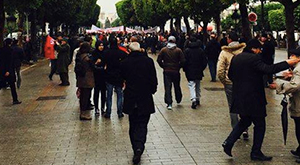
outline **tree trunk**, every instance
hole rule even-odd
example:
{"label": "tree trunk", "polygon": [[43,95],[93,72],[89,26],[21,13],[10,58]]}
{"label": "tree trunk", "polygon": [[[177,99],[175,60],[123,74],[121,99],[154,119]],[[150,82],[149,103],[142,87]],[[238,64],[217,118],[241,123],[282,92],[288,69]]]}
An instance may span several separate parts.
{"label": "tree trunk", "polygon": [[3,47],[4,29],[5,16],[4,9],[4,0],[0,0],[0,47]]}
{"label": "tree trunk", "polygon": [[173,25],[174,21],[173,23],[173,18],[171,18],[170,21],[170,31],[173,31],[174,30]]}
{"label": "tree trunk", "polygon": [[[285,5],[285,9],[286,23],[286,31],[288,43],[287,42],[288,46],[288,51],[292,49],[295,49],[296,46],[295,45],[294,27],[294,8],[290,5]],[[290,56],[288,53],[288,57]]]}
{"label": "tree trunk", "polygon": [[165,24],[167,23],[165,23],[159,26],[160,28],[160,32],[163,33],[165,32]]}
{"label": "tree trunk", "polygon": [[240,5],[239,9],[240,8],[242,23],[242,35],[244,38],[246,42],[250,40],[251,38],[252,40],[252,36],[250,26],[248,19],[248,13],[246,4],[240,4]]}
{"label": "tree trunk", "polygon": [[219,41],[221,37],[221,32],[222,34],[221,29],[221,21],[220,14],[216,14],[214,18],[214,20],[216,24],[216,27],[218,39]]}
{"label": "tree trunk", "polygon": [[207,30],[208,22],[203,22],[203,28],[202,26],[203,36],[203,44],[206,45],[208,40],[208,35]]}
{"label": "tree trunk", "polygon": [[32,50],[33,48],[32,53],[33,53],[32,56],[34,61],[38,60],[35,58],[37,57],[36,54],[38,49],[37,46],[37,40],[36,33],[37,35],[37,30],[36,25],[37,27],[36,19],[37,21],[37,17],[36,13],[37,14],[36,10],[32,10],[31,15],[31,25],[30,29],[31,33],[31,39],[30,41],[32,45]]}
{"label": "tree trunk", "polygon": [[184,17],[184,22],[186,26],[187,33],[189,36],[191,29],[190,24],[188,20],[188,17]]}
{"label": "tree trunk", "polygon": [[264,0],[261,0],[261,27],[262,25],[261,29],[262,27],[262,32],[265,32],[265,27],[264,14]]}
{"label": "tree trunk", "polygon": [[23,36],[22,35],[24,30],[23,26],[24,28],[24,14],[23,13],[19,13],[19,19],[17,25],[18,23],[18,32],[20,32],[20,36],[18,36],[18,45],[22,47],[23,47],[23,41],[22,43],[23,39]]}
{"label": "tree trunk", "polygon": [[181,31],[181,17],[177,17],[175,23],[176,31],[178,35]]}

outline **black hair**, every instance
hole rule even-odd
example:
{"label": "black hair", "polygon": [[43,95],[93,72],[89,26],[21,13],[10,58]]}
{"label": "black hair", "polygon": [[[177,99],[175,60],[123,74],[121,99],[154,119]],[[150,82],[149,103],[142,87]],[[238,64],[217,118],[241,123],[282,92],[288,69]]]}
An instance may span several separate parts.
{"label": "black hair", "polygon": [[229,39],[231,39],[233,41],[238,41],[239,39],[238,35],[236,35],[238,34],[234,32],[230,32],[228,35]]}
{"label": "black hair", "polygon": [[83,42],[81,46],[80,45],[79,53],[82,54],[86,53],[90,53],[91,47],[89,42]]}

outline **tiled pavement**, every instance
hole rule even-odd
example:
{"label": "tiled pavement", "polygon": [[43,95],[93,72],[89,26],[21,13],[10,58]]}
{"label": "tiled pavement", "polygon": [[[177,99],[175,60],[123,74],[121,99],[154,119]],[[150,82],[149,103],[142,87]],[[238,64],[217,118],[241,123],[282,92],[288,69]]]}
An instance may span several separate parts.
{"label": "tiled pavement", "polygon": [[[113,117],[109,120],[99,117],[94,117],[92,121],[79,122],[78,115],[79,109],[75,91],[76,91],[74,73],[70,70],[71,87],[58,87],[59,79],[56,75],[53,82],[49,81],[47,77],[49,70],[48,63],[44,61],[23,72],[23,85],[18,92],[20,99],[24,102],[20,105],[11,106],[10,90],[0,90],[0,165],[30,164],[35,165],[74,165],[95,165],[130,165],[133,154],[131,148],[128,133],[128,117],[118,119],[116,113],[116,107],[113,105]],[[190,108],[189,94],[184,74],[182,74],[182,86],[184,97],[180,105],[175,105],[172,111],[166,110],[163,98],[164,92],[162,78],[162,70],[156,65],[159,82],[158,91],[155,96],[156,113],[151,117],[146,148],[141,164],[146,165],[169,165],[173,164],[182,165],[232,165],[243,164],[247,165],[256,164],[273,164],[277,165],[286,164],[295,164],[295,159],[288,151],[296,147],[296,141],[294,133],[294,123],[290,119],[287,146],[283,145],[280,116],[281,109],[280,102],[282,96],[277,96],[274,91],[267,90],[268,104],[267,131],[262,150],[268,155],[274,156],[273,161],[264,163],[251,161],[249,157],[252,142],[252,135],[248,141],[239,140],[233,150],[234,158],[230,158],[223,153],[221,144],[231,130],[227,104],[224,91],[210,91],[205,89],[210,87],[223,88],[219,82],[215,83],[210,82],[208,70],[206,70],[205,77],[201,85],[201,107],[196,110]],[[40,96],[66,96],[66,99],[37,101]],[[282,51],[278,51],[277,59],[285,59],[286,54]],[[252,127],[249,134],[253,135]]]}

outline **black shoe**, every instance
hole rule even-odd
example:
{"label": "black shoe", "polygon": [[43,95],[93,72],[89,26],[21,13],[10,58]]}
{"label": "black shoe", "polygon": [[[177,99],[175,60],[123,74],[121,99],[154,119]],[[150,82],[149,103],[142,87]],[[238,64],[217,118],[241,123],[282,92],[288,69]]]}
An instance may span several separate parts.
{"label": "black shoe", "polygon": [[122,113],[120,114],[118,114],[118,118],[123,118],[124,116],[124,114]]}
{"label": "black shoe", "polygon": [[137,149],[135,152],[132,160],[135,165],[139,163],[140,163],[142,153],[141,149]]}
{"label": "black shoe", "polygon": [[110,115],[106,114],[105,113],[104,118],[110,119]]}
{"label": "black shoe", "polygon": [[300,164],[300,159],[296,159],[296,163]]}
{"label": "black shoe", "polygon": [[99,109],[95,109],[95,115],[100,115]]}
{"label": "black shoe", "polygon": [[194,101],[193,100],[191,107],[192,109],[196,109],[197,107],[197,103]]}
{"label": "black shoe", "polygon": [[63,83],[59,84],[59,86],[69,86],[71,84],[69,83]]}
{"label": "black shoe", "polygon": [[88,110],[92,110],[95,109],[91,106],[90,106],[86,109]]}
{"label": "black shoe", "polygon": [[230,144],[226,141],[224,141],[222,145],[223,149],[224,147],[224,151],[228,156],[232,157],[232,153],[231,153],[233,146],[233,144]]}
{"label": "black shoe", "polygon": [[13,101],[13,105],[20,104],[23,102],[16,100],[18,101]]}
{"label": "black shoe", "polygon": [[198,99],[196,102],[197,105],[200,105],[200,101]]}
{"label": "black shoe", "polygon": [[215,80],[211,80],[211,82],[218,82]]}
{"label": "black shoe", "polygon": [[53,80],[52,77],[52,76],[49,75],[48,77],[51,82]]}
{"label": "black shoe", "polygon": [[271,161],[272,159],[273,158],[269,156],[265,156],[265,155],[261,153],[262,154],[251,154],[251,160],[264,161]]}
{"label": "black shoe", "polygon": [[247,141],[248,139],[249,141],[249,136],[247,131],[243,132],[242,136],[243,134],[243,139]]}
{"label": "black shoe", "polygon": [[293,150],[289,151],[295,156],[300,157],[300,152]]}

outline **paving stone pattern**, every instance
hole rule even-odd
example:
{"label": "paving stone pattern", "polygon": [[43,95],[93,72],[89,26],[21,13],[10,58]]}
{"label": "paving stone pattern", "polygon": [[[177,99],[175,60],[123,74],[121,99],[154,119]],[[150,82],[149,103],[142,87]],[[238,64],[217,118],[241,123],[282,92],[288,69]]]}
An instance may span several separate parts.
{"label": "paving stone pattern", "polygon": [[[59,87],[59,76],[54,76],[54,81],[49,81],[47,76],[50,69],[46,60],[21,73],[23,77],[22,87],[18,90],[19,98],[24,102],[19,105],[11,106],[10,90],[0,90],[0,165],[109,165],[130,165],[133,155],[128,134],[128,116],[119,120],[116,113],[115,98],[114,99],[112,116],[110,120],[100,117],[93,117],[93,121],[79,121],[79,104],[76,96],[75,77],[71,66],[70,73],[71,87]],[[156,65],[159,83],[158,91],[155,95],[156,112],[150,119],[146,149],[142,157],[141,165],[248,165],[261,164],[288,165],[295,164],[295,159],[288,151],[296,148],[297,144],[294,132],[294,123],[289,119],[289,128],[287,146],[284,146],[283,142],[280,117],[281,109],[280,103],[282,96],[276,95],[275,91],[266,90],[267,96],[269,102],[268,106],[267,129],[263,147],[265,154],[274,156],[273,161],[264,163],[251,161],[249,156],[251,148],[253,131],[251,126],[250,131],[250,141],[239,140],[233,150],[234,157],[230,158],[223,153],[221,145],[231,130],[227,103],[224,91],[220,90],[205,90],[211,88],[218,89],[223,88],[220,82],[214,83],[210,82],[208,68],[205,72],[205,77],[201,84],[201,106],[196,111],[190,108],[189,92],[185,75],[181,76],[181,84],[184,97],[181,105],[173,104],[173,110],[167,110],[164,101],[164,95],[162,69]],[[40,97],[48,97],[51,96],[66,96],[66,99],[54,99],[36,100]],[[286,55],[284,51],[277,51],[276,61],[285,59]]]}

